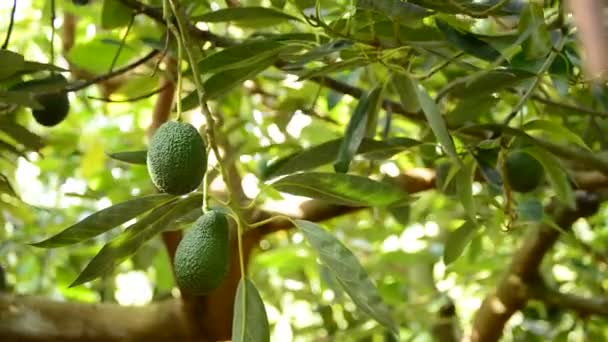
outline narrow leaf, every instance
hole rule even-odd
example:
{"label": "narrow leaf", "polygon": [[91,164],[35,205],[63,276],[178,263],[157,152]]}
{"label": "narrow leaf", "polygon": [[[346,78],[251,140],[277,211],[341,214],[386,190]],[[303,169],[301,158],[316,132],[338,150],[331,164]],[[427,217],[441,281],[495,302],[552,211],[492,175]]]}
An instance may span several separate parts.
{"label": "narrow leaf", "polygon": [[443,261],[445,265],[451,264],[453,262],[460,256],[473,237],[478,228],[476,224],[471,221],[467,220],[458,228],[454,231],[450,233],[447,239],[444,249]]}
{"label": "narrow leaf", "polygon": [[418,112],[420,109],[420,105],[417,98],[417,93],[414,85],[410,78],[404,75],[396,73],[392,75],[392,80],[391,84],[399,96],[401,104],[407,111],[412,112]]}
{"label": "narrow leaf", "polygon": [[377,289],[355,255],[337,239],[315,223],[303,220],[295,220],[294,222],[298,228],[302,231],[313,248],[318,252],[322,263],[328,267],[358,308],[389,329],[395,334],[397,334],[396,326],[391,316],[389,309],[383,301],[379,294]]}
{"label": "narrow leaf", "polygon": [[462,167],[458,171],[455,177],[456,187],[460,201],[470,219],[474,222],[476,221],[476,209],[472,189],[475,170],[475,163],[472,157],[468,156],[465,160]]}
{"label": "narrow leaf", "polygon": [[237,342],[255,341],[256,342],[270,342],[270,330],[267,316],[263,301],[259,293],[253,283],[248,278],[241,278],[238,286],[234,304],[234,309],[232,327],[232,341]]}
{"label": "narrow leaf", "polygon": [[[321,144],[292,154],[278,160],[269,166],[269,171],[263,175],[264,179],[270,179],[275,177],[292,173],[299,171],[304,171],[316,168],[320,166],[328,164],[335,159],[343,140],[339,138]],[[359,147],[356,153],[370,159],[387,159],[394,155],[412,147],[418,146],[422,142],[407,138],[393,138],[381,141],[364,138]]]}
{"label": "narrow leaf", "polygon": [[526,198],[518,203],[516,211],[517,211],[517,219],[522,221],[541,222],[544,216],[544,209],[542,203],[538,199],[531,197]]}
{"label": "narrow leaf", "polygon": [[67,228],[61,232],[49,238],[37,243],[31,244],[37,247],[52,248],[77,243],[95,236],[99,235],[128,221],[151,209],[171,200],[173,196],[165,194],[156,194],[138,198],[117,204],[99,211],[87,217],[81,221]]}
{"label": "narrow leaf", "polygon": [[442,20],[436,19],[435,21],[438,28],[444,35],[448,41],[448,42],[465,52],[471,55],[487,61],[494,61],[501,57],[500,53],[490,45],[473,34],[469,32],[463,32],[452,27]]}
{"label": "narrow leaf", "polygon": [[146,165],[147,161],[146,162],[147,156],[147,150],[138,150],[136,151],[127,151],[123,152],[107,153],[108,157],[117,160],[128,163],[135,164]]}
{"label": "narrow leaf", "polygon": [[127,258],[135,253],[138,248],[157,234],[163,231],[171,229],[170,224],[176,220],[202,204],[202,194],[194,194],[189,197],[177,199],[166,203],[154,209],[147,215],[129,227],[117,237],[108,242],[90,262],[70,286],[73,287],[84,283],[106,274],[113,269]]}
{"label": "narrow leaf", "polygon": [[369,114],[370,110],[374,108],[381,97],[383,86],[376,86],[374,89],[360,98],[346,129],[343,140],[338,152],[334,165],[334,169],[338,172],[344,173],[348,171],[352,159],[359,147],[365,136]]}
{"label": "narrow leaf", "polygon": [[364,177],[349,174],[331,173],[308,172],[306,173],[299,173],[287,176],[280,179],[271,184],[272,187],[279,191],[301,196],[319,199],[332,203],[349,206],[353,206],[357,207],[362,206],[383,207],[406,201],[409,195],[398,188],[386,183],[380,182]]}
{"label": "narrow leaf", "polygon": [[244,68],[262,62],[284,50],[286,45],[280,42],[272,40],[260,40],[258,41],[248,42],[224,49],[208,56],[201,60],[198,64],[199,69],[203,74],[215,73],[232,69]]}
{"label": "narrow leaf", "polygon": [[532,147],[523,149],[535,158],[542,164],[547,175],[548,180],[555,192],[558,199],[563,203],[572,208],[574,208],[576,204],[575,195],[570,183],[566,172],[555,157],[551,154],[540,148],[536,147]]}
{"label": "narrow leaf", "polygon": [[202,15],[193,17],[191,21],[210,22],[228,22],[241,23],[255,21],[269,21],[272,23],[290,20],[301,21],[300,19],[276,9],[264,7],[255,7],[242,7],[226,8],[206,13]]}
{"label": "narrow leaf", "polygon": [[456,151],[454,143],[451,136],[448,131],[447,126],[442,115],[441,114],[437,105],[424,88],[420,85],[414,85],[418,101],[432,130],[438,141],[442,146],[447,154],[458,164],[461,163]]}
{"label": "narrow leaf", "polygon": [[590,149],[581,137],[570,130],[564,126],[552,121],[537,119],[538,120],[533,120],[526,123],[522,126],[523,131],[529,132],[540,131],[549,135],[554,140],[558,140],[563,139],[567,141],[578,145],[590,151]]}
{"label": "narrow leaf", "polygon": [[542,6],[531,2],[525,6],[520,18],[519,25],[519,30],[520,34],[530,32],[528,38],[523,42],[522,47],[526,57],[528,60],[532,60],[545,57],[549,52],[552,46],[551,44],[550,35],[546,25]]}

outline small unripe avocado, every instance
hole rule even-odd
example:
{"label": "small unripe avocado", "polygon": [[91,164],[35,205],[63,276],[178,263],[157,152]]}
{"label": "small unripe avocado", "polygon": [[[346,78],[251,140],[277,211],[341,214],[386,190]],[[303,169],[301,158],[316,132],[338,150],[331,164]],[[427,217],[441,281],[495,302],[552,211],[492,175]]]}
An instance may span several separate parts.
{"label": "small unripe avocado", "polygon": [[161,125],[150,140],[147,156],[147,165],[149,174],[154,185],[162,192],[175,195],[181,195],[191,192],[200,186],[207,168],[207,159],[205,143],[199,133],[191,124],[169,121]]}
{"label": "small unripe avocado", "polygon": [[226,275],[229,268],[229,232],[227,219],[225,215],[219,211],[211,210],[200,217],[179,243],[174,257],[174,269],[177,283],[180,288],[194,295],[201,295],[209,293],[220,285]]}
{"label": "small unripe avocado", "polygon": [[544,177],[544,167],[533,156],[526,152],[516,150],[508,154],[505,163],[506,178],[508,179],[511,189],[517,192],[526,193],[534,190],[540,185]]}

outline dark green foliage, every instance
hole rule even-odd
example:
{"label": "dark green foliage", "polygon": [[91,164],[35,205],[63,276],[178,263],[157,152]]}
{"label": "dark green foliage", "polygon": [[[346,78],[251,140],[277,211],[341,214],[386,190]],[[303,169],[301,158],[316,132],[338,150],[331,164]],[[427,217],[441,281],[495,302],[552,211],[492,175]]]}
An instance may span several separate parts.
{"label": "dark green foliage", "polygon": [[224,278],[229,268],[229,234],[227,218],[222,212],[212,210],[202,215],[185,235],[179,244],[175,254],[174,267],[177,284],[182,289],[197,295],[206,294],[218,287]]}
{"label": "dark green foliage", "polygon": [[453,180],[449,180],[448,178],[452,166],[452,162],[446,160],[441,162],[437,165],[435,169],[436,175],[435,180],[436,188],[440,191],[446,195],[452,196],[456,194],[456,184]]}
{"label": "dark green foliage", "polygon": [[526,152],[520,151],[514,151],[509,153],[505,161],[505,170],[511,189],[515,191],[524,193],[532,191],[540,185],[544,177],[544,169],[540,162]]}
{"label": "dark green foliage", "polygon": [[182,195],[190,192],[198,188],[202,181],[207,167],[207,159],[205,143],[196,129],[190,124],[171,121],[162,125],[156,132],[150,141],[147,157],[148,172],[155,186],[162,192],[177,195]]}

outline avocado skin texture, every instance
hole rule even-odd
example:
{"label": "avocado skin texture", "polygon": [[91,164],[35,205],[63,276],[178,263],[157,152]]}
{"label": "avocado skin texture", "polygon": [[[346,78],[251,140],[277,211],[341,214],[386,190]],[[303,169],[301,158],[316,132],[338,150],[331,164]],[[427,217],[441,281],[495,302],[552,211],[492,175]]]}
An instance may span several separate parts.
{"label": "avocado skin texture", "polygon": [[226,276],[229,266],[229,232],[227,219],[225,215],[218,211],[211,210],[201,216],[193,225],[180,242],[175,253],[174,268],[177,283],[180,288],[191,294],[200,295],[206,294],[217,288]]}
{"label": "avocado skin texture", "polygon": [[508,154],[505,163],[505,170],[508,181],[512,190],[517,192],[526,193],[534,190],[540,185],[544,177],[544,167],[533,156],[526,152],[520,151],[513,151]]}
{"label": "avocado skin texture", "polygon": [[67,117],[70,109],[70,105],[67,92],[61,91],[56,91],[45,93],[44,92],[60,86],[67,83],[67,79],[63,76],[59,74],[55,74],[45,78],[27,81],[16,85],[10,90],[17,90],[39,92],[34,94],[34,99],[44,108],[38,109],[32,109],[32,113],[36,121],[41,125],[49,127],[57,125]]}
{"label": "avocado skin texture", "polygon": [[207,159],[205,143],[199,133],[191,124],[170,121],[161,125],[150,140],[147,156],[147,165],[149,174],[155,186],[162,192],[175,195],[182,195],[190,192],[198,188],[202,181],[207,167]]}

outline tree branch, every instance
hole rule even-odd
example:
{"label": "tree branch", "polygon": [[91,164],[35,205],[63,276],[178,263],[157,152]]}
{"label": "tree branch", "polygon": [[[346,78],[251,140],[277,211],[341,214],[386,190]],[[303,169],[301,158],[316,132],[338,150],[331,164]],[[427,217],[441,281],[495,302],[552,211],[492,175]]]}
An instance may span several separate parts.
{"label": "tree branch", "polygon": [[192,341],[188,325],[179,300],[169,300],[140,307],[130,307],[104,303],[100,304],[60,302],[38,297],[0,294],[0,340],[4,342],[29,342],[52,341],[112,342],[125,341],[138,342],[159,341]]}
{"label": "tree branch", "polygon": [[[514,254],[510,265],[506,273],[494,291],[486,297],[481,306],[475,315],[472,328],[467,339],[474,342],[498,341],[502,335],[505,324],[515,312],[523,308],[530,296],[530,286],[537,286],[542,281],[538,272],[541,263],[545,255],[553,246],[558,239],[560,234],[557,230],[549,226],[541,225],[529,233],[522,245]],[[562,207],[555,201],[550,205],[547,211],[553,214],[556,223],[564,229],[568,229],[579,218],[594,215],[599,205],[599,199],[595,194],[581,191],[576,192],[576,209],[572,210]]]}
{"label": "tree branch", "polygon": [[577,312],[581,316],[595,315],[602,316],[608,316],[608,298],[604,297],[584,297],[579,295],[564,293],[550,287],[543,282],[535,286],[530,286],[530,299],[535,299],[543,302],[547,305],[556,306],[560,308]]}

